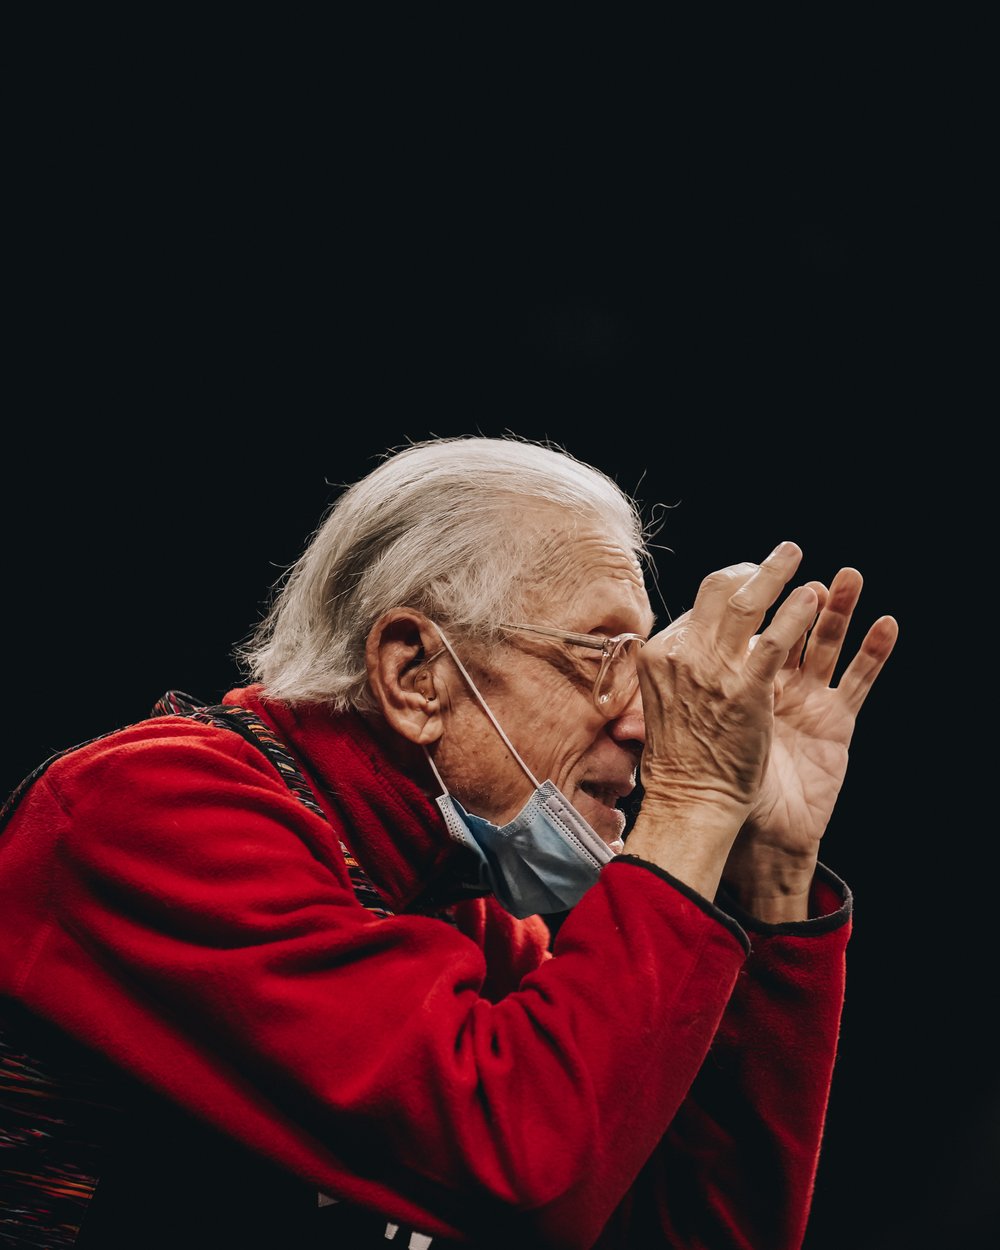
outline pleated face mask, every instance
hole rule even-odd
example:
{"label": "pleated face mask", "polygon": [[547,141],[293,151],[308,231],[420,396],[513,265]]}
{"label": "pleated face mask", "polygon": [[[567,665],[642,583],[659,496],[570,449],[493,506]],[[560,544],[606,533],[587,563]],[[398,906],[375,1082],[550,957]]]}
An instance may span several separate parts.
{"label": "pleated face mask", "polygon": [[533,792],[516,816],[501,827],[468,811],[450,794],[427,749],[427,760],[444,792],[436,799],[451,838],[474,853],[480,861],[480,884],[494,895],[502,907],[517,918],[564,911],[572,907],[595,882],[602,867],[616,855],[550,779],[540,785],[516,751],[442,632],[442,641],[484,711],[533,786]]}

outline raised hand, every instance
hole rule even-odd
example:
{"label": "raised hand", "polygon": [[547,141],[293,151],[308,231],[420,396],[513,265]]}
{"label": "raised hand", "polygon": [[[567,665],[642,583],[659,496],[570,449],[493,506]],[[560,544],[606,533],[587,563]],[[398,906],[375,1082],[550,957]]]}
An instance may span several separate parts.
{"label": "raised hand", "polygon": [[760,564],[737,564],[705,577],[686,619],[650,639],[638,660],[645,729],[641,776],[645,797],[628,842],[628,851],[649,858],[710,898],[714,894],[733,842],[757,801],[771,755],[776,684],[781,681],[790,650],[798,649],[817,612],[820,597],[813,586],[797,587],[777,606],[767,627],[760,627],[799,565],[803,552],[793,543],[782,543]]}
{"label": "raised hand", "polygon": [[832,685],[848,629],[862,590],[863,578],[855,568],[842,568],[827,589],[813,582],[821,606],[814,625],[790,650],[786,662],[777,673],[773,739],[761,787],[727,862],[723,878],[742,904],[764,920],[802,919],[822,837],[832,813],[846,773],[849,746],[859,711],[892,650],[899,632],[896,620],[888,615],[875,620],[837,683]]}

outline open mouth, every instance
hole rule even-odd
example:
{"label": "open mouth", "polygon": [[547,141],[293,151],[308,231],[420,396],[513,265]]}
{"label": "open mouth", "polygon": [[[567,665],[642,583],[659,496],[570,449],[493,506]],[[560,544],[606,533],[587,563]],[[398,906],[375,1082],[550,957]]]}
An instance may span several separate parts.
{"label": "open mouth", "polygon": [[609,808],[618,808],[619,800],[624,797],[620,786],[614,785],[603,785],[598,783],[584,781],[579,784],[580,789],[601,804]]}

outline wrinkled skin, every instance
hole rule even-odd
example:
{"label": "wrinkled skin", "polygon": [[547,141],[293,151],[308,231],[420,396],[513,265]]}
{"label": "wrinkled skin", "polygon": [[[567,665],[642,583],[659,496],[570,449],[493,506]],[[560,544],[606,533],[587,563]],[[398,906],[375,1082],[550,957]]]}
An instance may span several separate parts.
{"label": "wrinkled skin", "polygon": [[[793,544],[783,544],[760,566],[740,563],[704,579],[692,609],[645,647],[641,672],[646,729],[642,776],[646,797],[628,850],[645,855],[665,854],[674,873],[707,894],[714,893],[719,871],[742,904],[766,920],[803,919],[820,844],[842,784],[857,714],[892,649],[898,630],[891,616],[876,620],[836,686],[831,684],[863,582],[856,569],[840,569],[829,589],[814,581],[789,593],[763,629],[762,623],[800,563],[801,551]],[[644,814],[654,816],[661,830],[673,829],[673,836],[659,835]]]}

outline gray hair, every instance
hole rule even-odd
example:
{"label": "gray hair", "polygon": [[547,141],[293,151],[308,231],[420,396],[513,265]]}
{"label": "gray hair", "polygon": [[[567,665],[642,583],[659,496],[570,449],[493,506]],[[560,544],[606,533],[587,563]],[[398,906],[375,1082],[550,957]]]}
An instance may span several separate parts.
{"label": "gray hair", "polygon": [[537,531],[524,523],[530,509],[542,504],[565,511],[568,523],[580,518],[597,520],[608,535],[643,562],[649,562],[639,506],[609,476],[559,448],[514,437],[469,437],[427,439],[387,454],[376,468],[347,489],[335,502],[303,552],[279,584],[265,618],[236,655],[267,696],[291,703],[320,701],[339,709],[373,710],[365,664],[365,644],[370,629],[383,613],[401,605],[419,610],[457,636],[487,640],[495,638],[499,621],[518,619],[527,595],[543,590],[554,561],[542,559]]}

